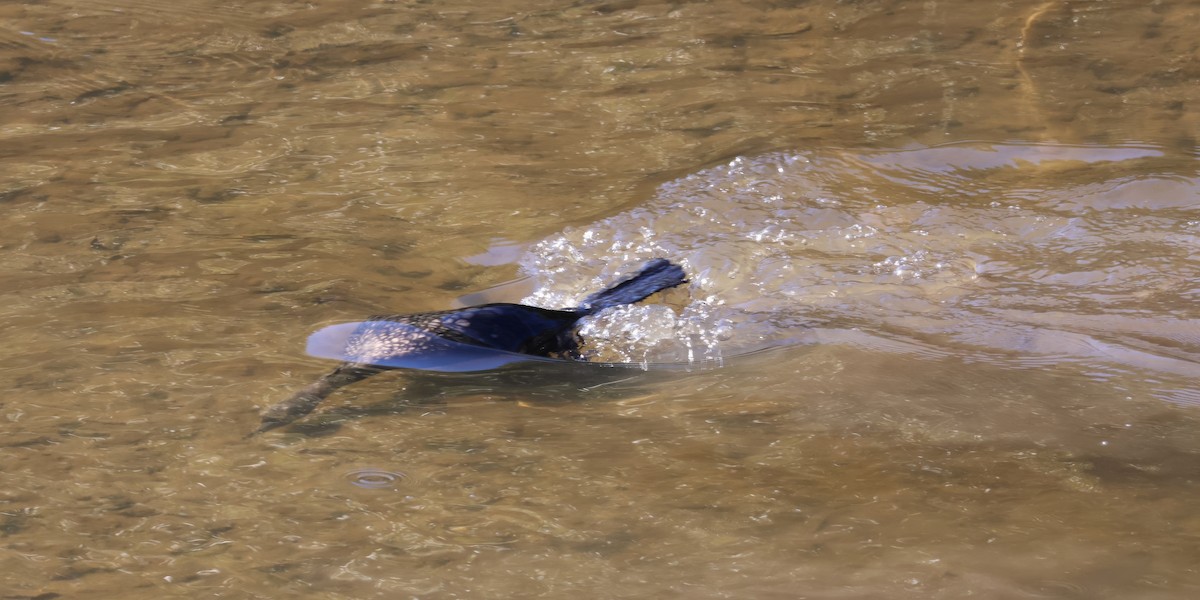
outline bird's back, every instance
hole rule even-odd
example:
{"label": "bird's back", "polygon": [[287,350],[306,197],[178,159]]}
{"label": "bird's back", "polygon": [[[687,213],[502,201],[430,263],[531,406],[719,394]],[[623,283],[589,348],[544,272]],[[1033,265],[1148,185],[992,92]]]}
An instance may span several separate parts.
{"label": "bird's back", "polygon": [[[498,303],[460,309],[427,313],[374,316],[370,320],[402,323],[427,333],[455,342],[486,347],[499,350],[543,356],[553,356],[572,353],[574,349],[573,336],[574,325],[585,313],[571,310],[554,310],[517,304]],[[402,347],[396,347],[397,352],[407,351]],[[405,340],[396,340],[401,346]]]}
{"label": "bird's back", "polygon": [[[548,357],[578,357],[578,341],[574,329],[580,318],[610,307],[637,302],[656,292],[684,283],[685,277],[682,268],[664,259],[657,259],[649,262],[636,274],[586,298],[577,309],[555,310],[518,304],[498,303],[438,312],[374,316],[350,338],[350,345],[370,345],[370,352],[363,355],[393,357],[419,352],[432,342],[430,336],[453,342],[485,347],[498,350]],[[401,323],[413,328],[407,333],[402,329],[375,326],[371,323]]]}

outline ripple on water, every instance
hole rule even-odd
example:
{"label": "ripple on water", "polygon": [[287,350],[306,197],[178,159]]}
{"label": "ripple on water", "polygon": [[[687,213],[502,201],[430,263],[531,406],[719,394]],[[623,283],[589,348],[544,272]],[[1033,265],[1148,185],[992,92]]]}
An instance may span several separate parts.
{"label": "ripple on water", "polygon": [[349,471],[343,475],[354,486],[367,489],[388,489],[393,488],[400,484],[407,476],[403,473],[371,468],[365,468]]}
{"label": "ripple on water", "polygon": [[[582,329],[596,358],[626,362],[705,361],[810,340],[808,329],[887,328],[888,347],[929,347],[929,340],[948,353],[989,361],[1107,361],[1139,368],[1200,371],[1199,349],[1138,339],[1125,322],[1132,314],[1154,331],[1196,316],[1193,282],[1200,279],[1200,265],[1192,257],[1200,239],[1194,226],[1200,193],[1194,157],[1170,154],[1152,145],[1080,146],[972,143],[885,151],[813,151],[742,157],[662,185],[649,203],[584,227],[567,230],[532,246],[522,259],[522,267],[541,285],[524,301],[543,306],[564,306],[650,257],[667,256],[684,264],[691,281],[687,295],[666,296],[675,313],[653,305],[630,306],[592,318]],[[1041,317],[1049,312],[1072,316],[1048,326]]]}

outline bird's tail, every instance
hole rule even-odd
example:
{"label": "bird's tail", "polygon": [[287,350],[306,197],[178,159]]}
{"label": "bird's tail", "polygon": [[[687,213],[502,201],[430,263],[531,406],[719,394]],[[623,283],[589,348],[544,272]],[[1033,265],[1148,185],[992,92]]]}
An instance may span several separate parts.
{"label": "bird's tail", "polygon": [[606,289],[585,298],[577,310],[591,314],[610,307],[638,302],[655,293],[687,282],[683,268],[661,258],[647,262],[637,274]]}

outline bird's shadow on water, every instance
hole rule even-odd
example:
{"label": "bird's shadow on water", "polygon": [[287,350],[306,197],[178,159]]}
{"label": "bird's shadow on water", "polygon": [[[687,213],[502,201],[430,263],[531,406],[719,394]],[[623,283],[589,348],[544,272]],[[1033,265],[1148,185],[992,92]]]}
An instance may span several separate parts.
{"label": "bird's shadow on water", "polygon": [[322,437],[336,434],[346,423],[365,418],[386,418],[413,412],[442,411],[454,405],[473,401],[525,403],[541,406],[550,406],[583,402],[608,402],[622,400],[650,393],[658,383],[683,374],[673,370],[652,369],[646,370],[629,366],[608,366],[596,364],[558,365],[547,366],[543,364],[483,373],[436,373],[395,370],[400,374],[393,384],[402,387],[385,400],[363,405],[343,405],[326,409],[285,427],[285,431],[307,437]]}

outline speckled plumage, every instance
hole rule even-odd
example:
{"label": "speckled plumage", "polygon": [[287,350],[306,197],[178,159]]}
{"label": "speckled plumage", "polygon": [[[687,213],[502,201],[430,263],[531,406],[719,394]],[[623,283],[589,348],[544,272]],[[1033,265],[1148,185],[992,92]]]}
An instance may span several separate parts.
{"label": "speckled plumage", "polygon": [[[470,308],[429,313],[372,316],[348,339],[346,355],[356,362],[376,362],[381,358],[422,351],[441,340],[539,356],[573,356],[576,348],[574,326],[577,321],[591,312],[582,309],[554,310],[515,304],[489,304]],[[406,328],[387,327],[392,323],[404,324]]]}

